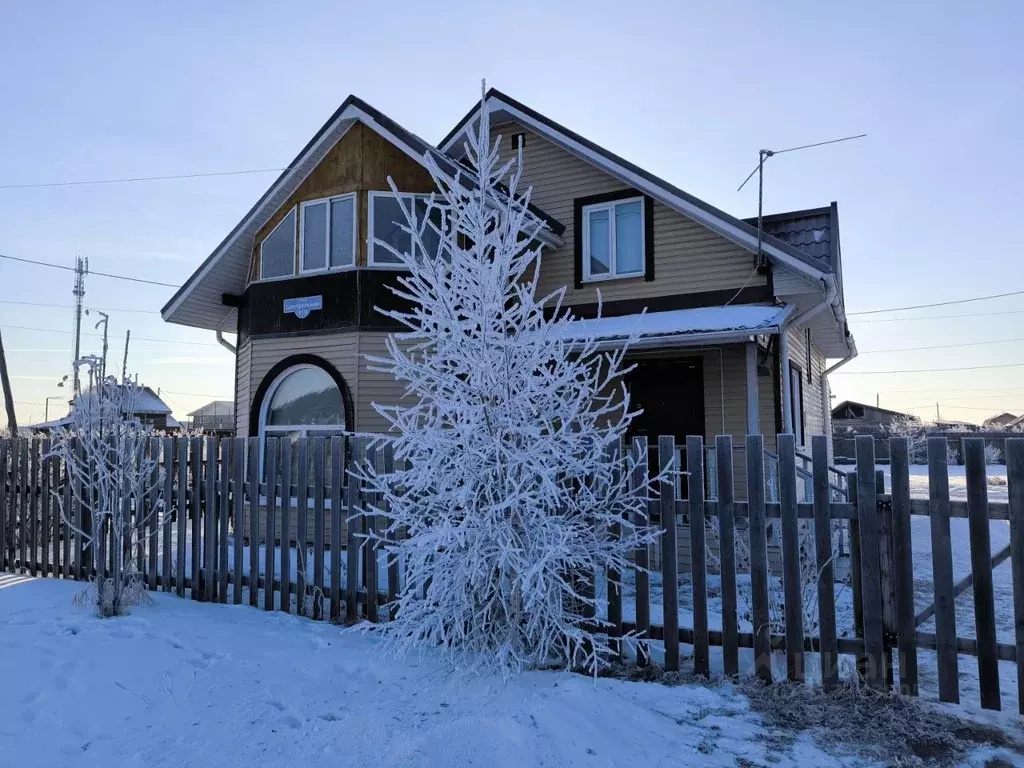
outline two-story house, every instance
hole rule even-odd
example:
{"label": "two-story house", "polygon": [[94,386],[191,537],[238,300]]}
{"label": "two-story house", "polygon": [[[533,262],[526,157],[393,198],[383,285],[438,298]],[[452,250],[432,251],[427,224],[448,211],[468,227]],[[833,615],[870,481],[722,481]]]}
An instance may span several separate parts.
{"label": "two-story house", "polygon": [[[628,385],[643,414],[635,424],[638,435],[732,434],[740,446],[747,433],[764,433],[770,449],[776,432],[792,431],[802,446],[815,434],[831,434],[827,359],[847,360],[857,353],[844,316],[837,205],[765,217],[760,245],[756,221],[741,220],[702,201],[494,89],[484,99],[505,154],[524,141],[523,184],[532,186],[534,211],[544,222],[540,292],[562,285],[583,329],[591,322],[607,344],[616,344],[646,309]],[[387,287],[397,279],[393,257],[373,242],[376,237],[404,249],[408,238],[394,222],[403,220],[386,180],[390,176],[404,195],[414,198],[433,191],[423,160],[428,153],[449,166],[460,159],[461,137],[481,107],[477,104],[437,146],[432,146],[359,99],[351,95],[162,310],[165,321],[237,335],[235,395],[237,436],[327,435],[344,431],[373,432],[387,428],[371,404],[392,403],[402,396],[402,384],[368,369],[365,354],[381,354],[393,323],[373,309],[398,301]],[[598,289],[603,297],[603,318],[595,322]]]}

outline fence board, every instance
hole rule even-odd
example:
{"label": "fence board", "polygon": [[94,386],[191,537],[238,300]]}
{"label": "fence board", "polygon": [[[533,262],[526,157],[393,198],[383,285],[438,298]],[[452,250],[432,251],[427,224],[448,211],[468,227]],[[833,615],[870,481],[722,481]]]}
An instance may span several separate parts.
{"label": "fence board", "polygon": [[216,596],[216,526],[218,506],[217,492],[218,450],[218,440],[214,437],[207,437],[205,445],[206,462],[204,520],[204,550],[202,567],[203,595],[206,602],[213,602]]}
{"label": "fence board", "polygon": [[916,641],[916,630],[910,505],[909,448],[907,437],[891,438],[890,444],[892,495],[892,528],[895,571],[896,611],[900,689],[903,694],[916,696],[918,692],[918,671]]}
{"label": "fence board", "polygon": [[790,681],[802,682],[804,678],[802,593],[799,533],[799,523],[796,507],[797,500],[795,446],[794,434],[786,433],[777,436],[779,471],[779,495],[782,513],[781,532],[783,555],[784,618],[786,642],[787,676]]}
{"label": "fence board", "polygon": [[[636,604],[636,630],[640,636],[646,638],[650,628],[649,549],[645,544],[634,552]],[[642,493],[645,499],[648,495],[648,445],[646,436],[637,436],[633,440],[634,464],[630,480],[631,487],[635,492]],[[641,528],[651,524],[650,514],[651,506],[648,502],[642,512],[638,510],[635,515],[634,524]],[[638,651],[638,664],[646,664],[649,660],[649,655],[642,646]]]}
{"label": "fence board", "polygon": [[73,520],[72,487],[69,470],[66,462],[61,462],[56,466],[59,474],[63,468],[62,478],[63,502],[60,516],[63,537],[61,551],[61,559],[62,577],[66,579],[71,578],[72,572],[72,548],[71,541],[74,534],[70,524]]}
{"label": "fence board", "polygon": [[947,458],[947,440],[941,436],[928,439],[930,528],[931,537],[938,675],[940,700],[944,702],[959,703],[958,655],[956,641],[956,623],[949,507],[949,488]]}
{"label": "fence board", "polygon": [[[296,548],[296,611],[297,615],[303,615],[306,589],[307,516],[309,507],[308,486],[310,471],[308,440],[299,440],[296,449],[297,470],[295,480],[297,487]],[[282,518],[282,528],[285,529],[284,518]]]}
{"label": "fence board", "polygon": [[175,593],[180,597],[184,596],[184,584],[186,576],[186,537],[188,513],[188,492],[189,440],[184,438],[178,440],[177,449],[177,475],[175,505],[176,544],[176,565],[174,577]]}
{"label": "fence board", "polygon": [[185,490],[190,496],[191,534],[191,562],[189,571],[191,579],[190,588],[192,600],[199,600],[201,596],[200,586],[201,544],[201,515],[202,463],[203,443],[202,438],[196,437],[191,440],[190,453],[190,475],[191,483]]}
{"label": "fence board", "polygon": [[52,571],[55,578],[59,578],[62,573],[63,561],[61,555],[63,525],[61,513],[60,499],[61,487],[60,476],[61,462],[58,456],[51,457],[50,468],[51,481],[50,486],[50,495],[52,534]]}
{"label": "fence board", "polygon": [[836,627],[833,556],[831,539],[832,525],[830,510],[830,494],[828,470],[828,439],[824,436],[813,436],[812,444],[813,500],[815,511],[814,527],[815,531],[819,628],[819,652],[823,687],[827,690],[835,687],[839,683],[838,661],[838,647]]}
{"label": "fence board", "polygon": [[228,545],[229,523],[231,512],[230,496],[231,490],[231,456],[232,438],[225,437],[220,440],[220,493],[218,501],[218,511],[217,542],[219,553],[217,564],[217,598],[220,603],[227,603],[228,597],[229,571]]}
{"label": "fence board", "polygon": [[357,533],[361,528],[361,518],[357,518],[359,507],[359,481],[356,475],[359,467],[363,445],[363,438],[351,438],[351,446],[347,484],[346,513],[347,517],[346,586],[346,619],[350,624],[358,619],[358,596],[360,577],[358,540]]}
{"label": "fence board", "polygon": [[876,487],[875,478],[874,441],[870,436],[862,435],[856,439],[857,455],[857,503],[860,532],[860,553],[862,612],[864,625],[865,657],[862,668],[868,685],[878,690],[884,689],[884,658],[885,653],[882,608],[880,564],[880,550]]}
{"label": "fence board", "polygon": [[233,442],[231,454],[232,460],[231,480],[232,484],[231,511],[231,522],[233,553],[232,574],[233,579],[232,602],[236,605],[240,605],[242,601],[242,583],[244,550],[243,546],[245,506],[245,439],[237,436]]}
{"label": "fence board", "polygon": [[30,472],[28,439],[22,438],[19,441],[19,499],[20,497],[18,522],[19,540],[19,567],[26,572],[28,563],[28,521],[30,516],[28,487],[29,483]]}
{"label": "fence board", "polygon": [[[72,485],[72,502],[74,509],[74,518],[76,530],[74,535],[75,541],[75,578],[79,580],[87,578],[89,570],[83,560],[83,540],[87,529],[91,534],[91,512],[84,508],[82,500],[82,484],[80,474],[76,471],[71,473],[73,477],[69,481],[69,485]],[[75,437],[73,450],[79,462],[84,455],[84,450],[80,438]],[[94,550],[90,549],[90,558]]]}
{"label": "fence board", "polygon": [[1024,438],[1007,439],[1005,454],[1007,470],[1010,525],[1010,535],[1011,561],[1014,601],[1015,637],[1019,712],[1024,715]]}
{"label": "fence board", "polygon": [[340,436],[331,437],[331,491],[330,495],[331,505],[330,560],[331,591],[330,596],[330,620],[335,623],[341,619],[341,532],[342,510],[342,484],[345,465],[344,458],[344,441]]}
{"label": "fence board", "polygon": [[148,454],[152,462],[150,481],[147,497],[146,529],[147,569],[147,579],[148,589],[156,591],[158,584],[159,542],[160,518],[160,501],[162,489],[160,470],[160,437],[151,437],[148,449]]}
{"label": "fence board", "polygon": [[[365,605],[367,619],[374,623],[379,622],[378,608],[377,547],[372,537],[376,532],[376,514],[371,514],[363,517],[363,524],[367,537],[361,544],[364,566],[364,580],[367,596],[367,601]],[[376,473],[379,469],[379,457],[376,443],[372,441],[367,445],[366,454],[366,467]],[[364,493],[364,500],[367,510],[378,505],[378,499],[376,493]]]}
{"label": "fence board", "polygon": [[[677,543],[675,505],[675,489],[676,475],[680,469],[677,463],[674,438],[670,436],[660,436],[658,446],[659,466],[661,477],[659,484],[659,502],[661,506],[663,597],[665,670],[679,671],[678,613],[678,581],[676,549]],[[693,610],[695,629],[700,625],[701,615],[706,619],[706,590],[698,588],[696,569],[693,578]],[[704,665],[704,647],[694,646],[694,660],[696,673],[707,675]],[[699,498],[692,495],[694,485],[703,490],[702,483],[690,483],[691,493],[691,528],[693,528],[693,515],[700,513],[703,520]],[[688,438],[686,443],[688,460],[692,450],[696,450],[698,460],[702,455],[702,447],[690,448],[694,440],[700,442],[699,438]],[[701,604],[702,594],[705,600]],[[690,465],[691,474],[694,468]]]}
{"label": "fence board", "polygon": [[51,515],[50,481],[52,460],[49,455],[50,449],[50,440],[46,438],[40,442],[41,461],[39,481],[40,485],[40,538],[40,562],[41,572],[44,577],[49,575],[51,563],[50,549]]}
{"label": "fence board", "polygon": [[28,491],[30,499],[30,518],[28,527],[30,546],[29,561],[31,574],[38,576],[40,572],[40,523],[42,508],[42,498],[40,492],[40,480],[42,460],[40,441],[36,439],[30,439],[30,449],[31,459],[30,470],[31,474]]}
{"label": "fence board", "polygon": [[728,435],[717,435],[716,440],[717,491],[718,509],[723,645],[723,669],[726,676],[737,676],[739,672],[738,651],[738,630],[734,506],[734,488],[732,438]]}
{"label": "fence board", "polygon": [[249,533],[249,604],[253,607],[258,607],[259,552],[260,530],[260,498],[259,494],[260,474],[259,437],[250,437],[247,442],[248,464]]}
{"label": "fence board", "polygon": [[[396,602],[398,597],[400,576],[398,559],[392,553],[388,553],[387,569],[388,587],[389,615],[394,619],[397,608]],[[388,442],[383,446],[383,472],[387,477],[394,472],[394,455],[392,443]],[[390,536],[392,542],[397,540],[395,536]],[[390,506],[385,508],[389,510]]]}
{"label": "fence board", "polygon": [[324,587],[325,508],[326,460],[326,442],[324,437],[316,437],[314,441],[314,477],[315,481],[314,502],[314,519],[313,578],[314,585],[313,606],[313,619],[323,621],[325,600]]}
{"label": "fence board", "polygon": [[982,438],[969,438],[964,440],[972,572],[974,579],[974,603],[981,705],[985,709],[999,710],[1001,706],[992,572],[991,568],[990,527],[988,511],[985,444]]}
{"label": "fence board", "polygon": [[[854,632],[856,636],[862,638],[864,633],[863,614],[863,599],[861,591],[862,575],[860,562],[860,551],[861,547],[859,522],[855,519],[851,519],[848,524],[850,540],[850,581],[852,589]],[[856,470],[846,473],[847,500],[856,510],[857,492],[857,477]]]}
{"label": "fence board", "polygon": [[[622,575],[619,569],[609,568],[607,574],[606,594],[607,598],[607,619],[609,624],[608,633],[610,640],[610,645],[614,659],[622,659],[623,648],[621,639],[623,634],[622,627],[623,618],[622,609]],[[607,455],[612,467],[612,482],[616,485],[622,480],[623,441],[621,439],[617,444],[608,448]],[[609,537],[616,542],[621,539],[621,522],[613,521],[609,528]]]}
{"label": "fence board", "polygon": [[[264,597],[264,610],[273,612],[275,605],[274,586],[275,568],[276,514],[278,477],[277,472],[277,454],[279,438],[270,437],[266,441],[264,450],[266,497],[266,509],[264,539],[265,564],[264,569],[265,590]],[[253,514],[253,519],[257,518],[259,514]]]}
{"label": "fence board", "polygon": [[8,468],[9,440],[5,438],[0,438],[0,572],[9,568],[13,569],[13,563],[8,564],[7,545],[7,531],[9,524],[8,488],[14,486],[8,474]]}
{"label": "fence board", "polygon": [[287,438],[282,438],[279,444],[281,479],[280,528],[280,567],[281,577],[280,610],[286,613],[291,613],[291,595],[292,591],[291,566],[291,489],[292,482],[291,471],[292,446],[291,440]]}
{"label": "fence board", "polygon": [[172,534],[173,484],[175,473],[174,469],[175,437],[163,437],[162,441],[163,465],[164,475],[163,480],[161,520],[162,528],[162,565],[161,584],[164,592],[171,591],[172,550],[171,546]]}
{"label": "fence board", "polygon": [[753,641],[755,674],[764,682],[772,682],[770,637],[769,582],[767,544],[767,525],[765,513],[765,489],[763,435],[748,435],[746,443],[746,484],[748,500],[748,526],[753,614]]}
{"label": "fence board", "polygon": [[883,469],[875,469],[876,500],[878,505],[879,564],[881,584],[883,629],[885,646],[883,660],[886,688],[891,689],[894,685],[894,673],[891,655],[892,641],[897,635],[896,595],[892,527],[892,513],[891,504],[885,496],[885,473]]}

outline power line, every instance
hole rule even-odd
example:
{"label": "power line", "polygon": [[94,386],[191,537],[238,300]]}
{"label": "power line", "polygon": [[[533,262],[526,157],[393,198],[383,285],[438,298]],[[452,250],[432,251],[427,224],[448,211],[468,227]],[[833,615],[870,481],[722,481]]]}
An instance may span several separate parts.
{"label": "power line", "polygon": [[879,390],[880,394],[935,392],[944,393],[955,392],[959,393],[966,392],[1024,392],[1024,387],[997,387],[993,388],[964,388],[942,389],[924,389],[918,388],[912,389],[890,390]]}
{"label": "power line", "polygon": [[[172,288],[179,288],[179,285],[136,277],[96,271],[90,270],[89,274],[138,283],[153,285]],[[69,266],[47,262],[22,258],[3,254],[0,254],[0,258],[18,262],[75,272],[75,268]]]}
{"label": "power line", "polygon": [[[4,304],[48,308],[65,308],[72,309],[75,305],[9,300],[0,300],[0,304]],[[88,307],[92,309],[110,312],[138,313],[151,314],[160,314],[157,310],[100,307]]]}
{"label": "power line", "polygon": [[932,303],[899,307],[853,312],[848,312],[847,316],[859,316],[891,312],[913,310],[925,308],[937,307],[955,305],[980,301],[1024,295],[1024,289],[1005,293]]}
{"label": "power line", "polygon": [[858,324],[910,321],[916,321],[959,318],[996,316],[1001,315],[1020,314],[1024,314],[1024,310],[1003,310],[999,311],[976,313],[970,313],[951,315],[946,315],[915,317],[884,318],[880,318],[865,320],[857,320]]}
{"label": "power line", "polygon": [[174,180],[214,177],[232,176],[285,171],[290,168],[261,168],[219,172],[210,172],[170,175],[91,180],[79,180],[56,182],[13,184],[0,185],[0,190],[9,189],[19,189],[65,187],[75,186],[119,184],[151,181]]}
{"label": "power line", "polygon": [[1009,339],[993,340],[929,346],[906,348],[890,348],[875,350],[860,351],[858,355],[896,352],[901,352],[918,351],[953,348],[1016,342],[1024,341],[1024,337]]}
{"label": "power line", "polygon": [[[162,339],[146,337],[134,337],[138,340],[183,346],[208,346],[212,347],[221,345],[211,342],[205,342],[178,340]],[[45,328],[10,325],[4,325],[0,327],[5,329],[57,333],[67,335],[71,335],[71,331],[60,329]],[[102,338],[102,334],[98,333],[84,333],[83,335]]]}
{"label": "power line", "polygon": [[[838,143],[860,138],[867,137],[866,133],[855,135],[793,147],[788,148],[781,150],[760,150],[764,155],[765,159],[775,155],[811,148]],[[744,180],[736,191],[741,191],[742,189],[754,174],[762,167],[762,163],[759,163]]]}
{"label": "power line", "polygon": [[214,394],[204,393],[180,392],[162,389],[160,389],[161,394],[165,392],[172,395],[200,397],[208,397],[216,399],[226,399],[233,398],[233,395]]}
{"label": "power line", "polygon": [[994,369],[1024,367],[1024,363],[1015,363],[1013,364],[1005,364],[952,368],[909,369],[905,370],[871,371],[837,371],[830,375],[868,375],[899,374],[933,372],[949,372]]}

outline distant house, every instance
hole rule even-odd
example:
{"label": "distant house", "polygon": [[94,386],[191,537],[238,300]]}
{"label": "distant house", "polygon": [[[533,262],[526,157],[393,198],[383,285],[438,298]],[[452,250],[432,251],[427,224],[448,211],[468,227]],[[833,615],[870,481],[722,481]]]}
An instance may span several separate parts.
{"label": "distant house", "polygon": [[916,422],[920,420],[914,415],[853,401],[843,401],[832,410],[832,421],[834,431],[838,434],[844,432],[876,432],[885,428],[898,421],[907,420]]}
{"label": "distant house", "polygon": [[[134,407],[134,415],[143,423],[152,426],[158,430],[171,431],[179,429],[180,425],[171,415],[171,409],[149,386],[142,386],[135,400]],[[62,418],[47,422],[31,425],[28,429],[35,433],[47,433],[71,423],[75,405],[73,401],[72,406],[72,412]]]}
{"label": "distant house", "polygon": [[944,420],[942,421],[937,421],[934,426],[939,430],[960,432],[969,431],[976,431],[979,429],[978,425],[966,421],[950,420]]}
{"label": "distant house", "polygon": [[1020,417],[1008,412],[1004,412],[1000,414],[989,418],[983,421],[982,425],[984,428],[997,429],[1001,429],[1019,421]]}
{"label": "distant house", "polygon": [[235,413],[234,402],[226,400],[215,400],[188,414],[189,420],[188,424],[191,429],[227,436],[231,436],[234,432],[235,425],[234,420]]}

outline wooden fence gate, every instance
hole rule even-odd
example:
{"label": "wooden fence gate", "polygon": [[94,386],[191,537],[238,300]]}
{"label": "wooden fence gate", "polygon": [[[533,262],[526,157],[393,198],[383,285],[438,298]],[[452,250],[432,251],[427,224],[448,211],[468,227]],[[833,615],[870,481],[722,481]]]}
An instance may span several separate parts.
{"label": "wooden fence gate", "polygon": [[[663,650],[666,669],[680,669],[680,644],[692,646],[692,670],[701,676],[712,673],[712,647],[721,649],[721,671],[730,676],[741,674],[740,649],[752,649],[752,662],[741,670],[771,681],[773,652],[784,652],[787,679],[807,680],[808,656],[814,654],[824,688],[839,684],[841,655],[855,657],[858,672],[871,687],[919,694],[919,649],[935,650],[939,699],[958,703],[960,655],[976,656],[981,705],[1000,708],[1000,661],[1016,663],[1019,710],[1024,714],[1024,439],[1007,440],[1007,502],[989,502],[983,440],[965,440],[967,499],[951,501],[945,438],[929,441],[928,498],[912,497],[907,440],[891,439],[891,490],[876,473],[873,438],[857,439],[857,466],[846,478],[847,500],[837,500],[824,437],[813,437],[810,469],[800,468],[792,434],[777,437],[777,469],[767,481],[762,436],[746,437],[743,466],[735,466],[732,437],[718,436],[713,446],[714,470],[703,482],[687,482],[687,498],[677,498],[674,478],[665,479],[647,504],[648,519],[661,528],[660,596],[650,549],[635,552],[630,574],[595,573],[595,590],[604,597],[594,612],[623,655],[628,649],[618,638],[637,631]],[[400,569],[365,538],[381,521],[359,515],[370,498],[351,473],[364,460],[390,472],[395,462],[387,441],[358,436],[288,440],[269,439],[261,446],[256,438],[153,438],[148,451],[158,461],[160,487],[154,503],[165,503],[164,511],[130,554],[149,588],[201,600],[249,604],[333,621],[386,620],[402,585]],[[86,547],[74,529],[91,531],[90,516],[46,440],[0,439],[0,570],[86,581],[108,571],[115,542],[102,535],[98,547]],[[662,436],[657,447],[660,466],[705,479],[707,453],[701,437],[689,437],[679,451],[673,438]],[[838,527],[849,525],[852,627],[837,621],[836,567]],[[1015,617],[1013,642],[998,641],[992,570],[1009,558],[1013,576],[1012,603],[997,606]],[[968,519],[971,576],[954,584],[952,519]],[[912,516],[930,517],[931,563],[913,562]],[[975,637],[957,635],[956,597],[973,588]],[[989,526],[993,520],[1009,523],[1009,546],[992,557]],[[915,574],[932,576],[931,605],[918,612],[915,606]],[[768,565],[768,526],[779,526],[781,574]],[[678,574],[677,533],[688,526],[688,573]],[[629,482],[645,487],[647,461],[639,461]],[[627,449],[648,456],[647,438],[636,438]],[[692,616],[692,622],[679,623],[681,604]],[[749,615],[739,613],[739,595],[749,602]],[[660,605],[662,621],[652,621],[652,607]],[[935,632],[918,631],[934,617]],[[720,627],[711,629],[709,617],[720,616]],[[737,485],[745,489],[745,499],[734,498]],[[631,602],[633,619],[623,619]],[[712,591],[719,606],[710,610]]]}

